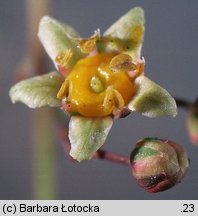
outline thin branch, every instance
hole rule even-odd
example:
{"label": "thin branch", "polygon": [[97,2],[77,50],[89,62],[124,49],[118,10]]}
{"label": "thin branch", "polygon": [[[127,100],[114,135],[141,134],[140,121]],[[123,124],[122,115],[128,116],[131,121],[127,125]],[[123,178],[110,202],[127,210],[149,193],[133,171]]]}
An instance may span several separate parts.
{"label": "thin branch", "polygon": [[47,56],[37,36],[38,28],[41,17],[45,15],[50,13],[51,9],[51,4],[52,4],[51,0],[45,0],[39,1],[31,0],[27,0],[26,5],[27,26],[27,50],[26,57],[28,62],[29,60],[29,66],[33,66],[32,76],[38,75],[42,74],[47,73],[48,67],[47,60]]}
{"label": "thin branch", "polygon": [[[33,146],[33,157],[32,155],[33,162],[32,166],[33,172],[33,188],[32,192],[35,199],[54,199],[56,196],[57,185],[56,182],[55,155],[52,132],[53,130],[53,116],[51,111],[47,109],[36,110],[32,115],[32,122],[31,131]],[[40,1],[32,0],[26,0],[26,18],[27,22],[26,27],[27,32],[26,47],[26,51],[24,56],[17,70],[16,79],[20,80],[28,78],[32,76],[39,75],[46,73],[48,69],[48,65],[46,59],[46,55],[37,37],[37,33],[39,21],[41,17],[50,11],[51,0],[44,0]]]}
{"label": "thin branch", "polygon": [[97,151],[94,157],[95,158],[97,158],[103,160],[109,161],[115,163],[117,163],[125,165],[130,165],[130,162],[129,157],[123,156],[119,154],[111,152],[109,152],[101,149]]}
{"label": "thin branch", "polygon": [[40,75],[46,73],[47,73],[48,69],[47,56],[37,36],[39,22],[42,16],[43,16],[50,13],[50,10],[51,0],[44,0],[40,1],[30,0],[26,0],[25,4],[26,6],[26,39],[26,50],[24,56],[20,62],[16,70],[16,80],[18,81],[29,78],[33,76]]}

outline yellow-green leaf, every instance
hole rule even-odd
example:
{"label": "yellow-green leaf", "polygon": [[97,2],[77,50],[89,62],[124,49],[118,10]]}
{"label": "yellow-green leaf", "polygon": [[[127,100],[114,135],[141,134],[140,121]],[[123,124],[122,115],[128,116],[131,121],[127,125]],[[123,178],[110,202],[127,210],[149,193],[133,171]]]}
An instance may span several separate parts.
{"label": "yellow-green leaf", "polygon": [[47,74],[35,77],[21,81],[13,86],[10,90],[9,94],[12,102],[14,103],[19,102],[26,104],[28,107],[33,108],[37,108],[46,106],[57,107],[61,105],[61,101],[56,98],[57,94],[63,82],[63,78],[62,77],[59,73],[55,72],[52,72]]}
{"label": "yellow-green leaf", "polygon": [[44,47],[49,56],[55,64],[55,60],[58,55],[59,54],[71,50],[72,54],[72,57],[68,63],[68,68],[71,68],[78,60],[84,56],[84,55],[77,46],[78,46],[79,40],[79,36],[77,32],[71,27],[60,22],[50,17],[46,16],[44,16],[41,20],[39,26],[38,36]]}
{"label": "yellow-green leaf", "polygon": [[137,89],[137,93],[136,94],[128,105],[128,108],[133,111],[137,111],[143,115],[150,117],[157,117],[170,115],[174,117],[177,113],[177,108],[176,103],[173,97],[164,89],[146,77],[145,76],[141,76],[137,78],[136,77],[135,84]]}
{"label": "yellow-green leaf", "polygon": [[113,122],[111,117],[99,118],[91,118],[79,116],[72,116],[69,125],[69,137],[71,145],[71,149],[70,154],[73,158],[80,162],[80,161],[87,160],[91,159],[96,151],[103,145],[110,130]]}

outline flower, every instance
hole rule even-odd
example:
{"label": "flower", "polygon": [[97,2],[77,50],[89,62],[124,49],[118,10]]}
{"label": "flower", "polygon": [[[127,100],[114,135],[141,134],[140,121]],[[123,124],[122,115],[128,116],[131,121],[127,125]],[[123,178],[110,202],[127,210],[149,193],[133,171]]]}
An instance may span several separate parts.
{"label": "flower", "polygon": [[36,108],[46,106],[58,107],[71,116],[69,127],[69,138],[71,145],[70,155],[75,159],[79,161],[91,159],[95,153],[103,144],[112,126],[114,118],[123,117],[127,115],[132,111],[136,111],[148,117],[155,117],[167,115],[175,116],[177,112],[176,103],[169,93],[144,75],[144,67],[145,63],[144,58],[141,58],[141,49],[144,36],[145,22],[143,9],[136,7],[128,12],[117,21],[101,36],[97,29],[91,37],[83,39],[79,35],[73,28],[47,16],[43,17],[40,22],[38,36],[50,58],[54,63],[56,68],[60,73],[54,72],[22,81],[13,86],[10,91],[10,96],[13,103],[18,102],[22,102],[32,108]]}
{"label": "flower", "polygon": [[130,159],[131,163],[131,168],[133,176],[139,185],[149,192],[154,192],[152,193],[163,191],[168,189],[172,187],[176,184],[181,181],[185,174],[189,165],[188,157],[185,151],[181,146],[177,144],[172,141],[149,137],[150,138],[145,138],[139,141],[138,142],[135,147],[131,153]]}
{"label": "flower", "polygon": [[193,144],[198,144],[198,100],[196,100],[188,109],[187,117],[186,121],[187,129],[189,137],[189,138]]}

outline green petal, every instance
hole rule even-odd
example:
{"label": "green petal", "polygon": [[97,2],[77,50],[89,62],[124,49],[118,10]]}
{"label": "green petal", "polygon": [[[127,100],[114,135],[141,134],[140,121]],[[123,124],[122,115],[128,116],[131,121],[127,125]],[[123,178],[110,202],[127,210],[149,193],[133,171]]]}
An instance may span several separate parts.
{"label": "green petal", "polygon": [[130,110],[139,112],[146,116],[151,117],[157,117],[170,115],[174,117],[177,113],[177,108],[176,103],[172,96],[164,89],[146,77],[144,76],[140,76],[135,80],[135,84],[137,88],[137,92],[129,104],[128,107]]}
{"label": "green petal", "polygon": [[111,117],[99,118],[90,118],[79,116],[72,116],[69,125],[69,137],[71,145],[71,148],[70,155],[79,162],[85,160],[90,160],[93,156],[96,151],[103,145],[110,130],[113,122]]}
{"label": "green petal", "polygon": [[84,56],[78,47],[79,37],[78,33],[71,27],[60,22],[50,17],[46,16],[44,16],[41,20],[39,26],[38,36],[45,49],[49,56],[55,64],[55,59],[58,54],[63,51],[64,52],[70,49],[71,49],[72,53],[73,54],[71,59],[68,63],[68,68],[71,68],[78,60]]}
{"label": "green petal", "polygon": [[124,51],[132,56],[132,58],[140,58],[142,45],[144,36],[145,24],[145,20],[144,13],[143,9],[139,7],[135,7],[129,11],[111,26],[104,34],[108,39],[109,36],[112,40],[108,48],[111,49],[115,49],[115,46],[122,51]]}
{"label": "green petal", "polygon": [[45,106],[57,107],[61,105],[61,101],[57,99],[56,95],[60,88],[63,81],[63,77],[56,72],[52,72],[45,75],[39,76],[24,80],[16,84],[11,88],[9,93],[12,103],[21,102],[27,105],[28,107],[33,108],[37,108]]}

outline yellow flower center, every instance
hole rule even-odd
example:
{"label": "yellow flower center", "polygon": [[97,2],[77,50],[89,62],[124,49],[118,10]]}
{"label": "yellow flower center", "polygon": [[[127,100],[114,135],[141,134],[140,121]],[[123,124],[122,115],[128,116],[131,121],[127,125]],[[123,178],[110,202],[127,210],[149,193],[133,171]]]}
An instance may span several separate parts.
{"label": "yellow flower center", "polygon": [[65,107],[63,104],[63,108],[68,112],[77,112],[83,116],[92,117],[100,117],[110,115],[115,108],[120,108],[126,105],[130,101],[132,97],[135,93],[135,88],[134,84],[130,79],[127,72],[123,71],[119,71],[113,72],[110,68],[110,63],[115,54],[109,54],[98,54],[94,56],[87,57],[78,61],[68,76],[65,80],[57,96],[59,99],[63,99],[63,103],[65,100]]}

